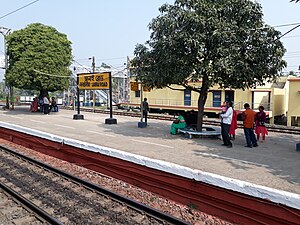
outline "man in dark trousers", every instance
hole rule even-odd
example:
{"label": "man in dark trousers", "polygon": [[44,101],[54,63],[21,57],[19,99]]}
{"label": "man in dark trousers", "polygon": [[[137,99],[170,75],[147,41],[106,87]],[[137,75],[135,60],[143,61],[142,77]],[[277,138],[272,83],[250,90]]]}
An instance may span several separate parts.
{"label": "man in dark trousers", "polygon": [[147,98],[144,98],[144,101],[142,103],[142,109],[143,117],[145,118],[145,122],[147,125],[147,118],[149,110],[149,106],[147,100]]}
{"label": "man in dark trousers", "polygon": [[250,105],[247,103],[245,103],[244,106],[245,110],[242,115],[244,131],[245,136],[247,145],[244,147],[253,148],[251,147],[256,147],[258,146],[256,138],[254,132],[254,122],[256,113],[254,110],[250,109]]}
{"label": "man in dark trousers", "polygon": [[221,117],[221,132],[223,141],[223,145],[229,147],[227,148],[231,148],[232,146],[232,144],[230,140],[229,133],[230,128],[232,121],[233,110],[232,105],[233,105],[232,102],[227,102],[227,108],[226,112],[225,112],[220,115]]}

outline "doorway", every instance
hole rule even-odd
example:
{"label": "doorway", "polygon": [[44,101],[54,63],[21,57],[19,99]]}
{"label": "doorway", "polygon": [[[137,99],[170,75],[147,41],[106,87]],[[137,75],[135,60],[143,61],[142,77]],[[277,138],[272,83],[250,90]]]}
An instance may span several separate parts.
{"label": "doorway", "polygon": [[225,101],[228,102],[234,102],[234,91],[232,90],[225,90]]}

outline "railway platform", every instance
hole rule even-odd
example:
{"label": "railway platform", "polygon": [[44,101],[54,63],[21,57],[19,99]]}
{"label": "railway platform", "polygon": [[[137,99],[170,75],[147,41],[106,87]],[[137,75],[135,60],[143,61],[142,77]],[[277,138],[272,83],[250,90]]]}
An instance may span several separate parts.
{"label": "railway platform", "polygon": [[259,147],[250,149],[245,147],[245,138],[241,129],[237,130],[236,140],[233,143],[233,148],[228,148],[221,146],[221,140],[216,139],[200,138],[188,139],[181,135],[173,135],[169,134],[171,122],[159,120],[148,120],[149,126],[144,129],[138,128],[139,118],[118,115],[113,117],[117,119],[118,123],[113,125],[105,124],[105,119],[109,117],[107,114],[103,114],[87,112],[81,112],[84,116],[85,120],[73,120],[73,116],[76,112],[68,110],[60,110],[60,112],[45,115],[41,113],[31,113],[28,106],[17,106],[14,111],[0,110],[0,121],[38,130],[49,133],[127,152],[155,159],[173,163],[190,168],[223,176],[249,182],[255,184],[290,192],[300,194],[300,175],[299,171],[300,159],[300,152],[296,150],[295,145],[300,141],[300,136],[293,134],[286,134],[270,132],[264,143],[259,142]]}

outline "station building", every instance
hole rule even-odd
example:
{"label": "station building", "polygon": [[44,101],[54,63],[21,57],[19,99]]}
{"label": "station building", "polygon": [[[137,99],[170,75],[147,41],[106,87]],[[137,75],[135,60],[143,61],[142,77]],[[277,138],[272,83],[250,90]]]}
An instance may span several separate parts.
{"label": "station building", "polygon": [[[220,113],[222,103],[225,101],[233,101],[235,110],[241,113],[244,109],[243,106],[247,101],[254,110],[258,110],[258,106],[264,106],[266,112],[269,117],[271,125],[276,120],[286,123],[289,126],[300,126],[300,77],[280,77],[276,82],[271,83],[251,89],[241,90],[243,89],[221,89],[217,86],[210,88],[204,110],[205,114],[211,115]],[[147,98],[151,109],[163,110],[165,111],[172,110],[174,111],[179,110],[186,111],[193,110],[197,111],[197,105],[199,93],[188,90],[178,85],[171,85],[172,89],[168,88],[158,89],[150,89],[142,86],[142,84],[134,81],[136,77],[132,77],[131,81],[130,100],[129,105],[135,107],[139,107],[143,98]],[[196,87],[201,86],[201,82],[191,83],[189,84]]]}

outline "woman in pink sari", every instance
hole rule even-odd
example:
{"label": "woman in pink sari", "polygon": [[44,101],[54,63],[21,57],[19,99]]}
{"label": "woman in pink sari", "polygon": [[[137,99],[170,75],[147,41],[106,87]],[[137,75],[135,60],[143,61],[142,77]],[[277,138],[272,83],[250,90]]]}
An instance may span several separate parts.
{"label": "woman in pink sari", "polygon": [[31,104],[30,111],[33,112],[37,112],[38,108],[38,99],[36,98],[34,98],[33,102]]}
{"label": "woman in pink sari", "polygon": [[266,118],[266,113],[264,111],[264,107],[262,106],[259,107],[259,112],[257,112],[255,119],[255,123],[256,127],[255,128],[255,132],[257,136],[257,141],[259,141],[260,137],[261,134],[262,136],[262,142],[265,141],[265,136],[268,135],[268,132],[265,126]]}

